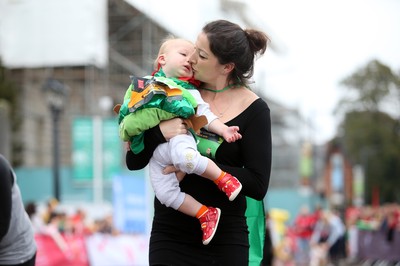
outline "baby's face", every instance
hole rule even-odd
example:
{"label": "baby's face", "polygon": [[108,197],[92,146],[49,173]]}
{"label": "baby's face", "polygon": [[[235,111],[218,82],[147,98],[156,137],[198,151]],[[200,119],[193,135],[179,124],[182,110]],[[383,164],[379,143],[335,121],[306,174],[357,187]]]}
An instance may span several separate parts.
{"label": "baby's face", "polygon": [[164,54],[164,59],[161,63],[163,70],[167,77],[192,77],[193,73],[191,65],[189,61],[190,57],[194,53],[195,49],[194,45],[188,41],[182,40],[173,40],[168,46]]}

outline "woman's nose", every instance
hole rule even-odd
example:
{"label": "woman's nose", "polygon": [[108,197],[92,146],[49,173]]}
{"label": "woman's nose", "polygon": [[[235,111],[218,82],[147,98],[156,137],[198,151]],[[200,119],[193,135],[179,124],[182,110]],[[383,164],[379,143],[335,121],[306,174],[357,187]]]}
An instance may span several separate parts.
{"label": "woman's nose", "polygon": [[190,63],[194,63],[196,58],[196,52],[194,51],[189,57],[189,61]]}

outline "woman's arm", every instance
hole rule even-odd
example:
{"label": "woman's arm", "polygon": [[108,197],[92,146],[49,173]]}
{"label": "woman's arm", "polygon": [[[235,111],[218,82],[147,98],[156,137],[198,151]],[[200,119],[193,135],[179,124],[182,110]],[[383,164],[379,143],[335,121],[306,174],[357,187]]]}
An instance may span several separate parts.
{"label": "woman's arm", "polygon": [[262,200],[265,196],[267,192],[269,184],[271,169],[272,152],[271,129],[270,111],[267,105],[264,103],[253,112],[251,116],[246,118],[246,122],[241,128],[242,138],[240,142],[240,146],[241,162],[243,163],[243,167],[235,167],[219,164],[218,164],[223,170],[228,172],[237,177],[243,186],[241,193],[254,199],[258,200]]}
{"label": "woman's arm", "polygon": [[138,170],[144,168],[148,163],[154,151],[158,145],[166,141],[161,132],[159,124],[158,126],[152,128],[144,132],[144,148],[139,154],[135,154],[130,150],[127,151],[126,156],[126,165],[129,170]]}
{"label": "woman's arm", "polygon": [[164,143],[173,137],[179,134],[186,134],[187,130],[186,126],[181,118],[175,118],[169,120],[163,121],[157,126],[145,131],[144,136],[144,150],[137,154],[134,154],[132,151],[128,150],[126,154],[126,165],[129,170],[138,170],[144,168],[148,163],[154,151],[158,145]]}

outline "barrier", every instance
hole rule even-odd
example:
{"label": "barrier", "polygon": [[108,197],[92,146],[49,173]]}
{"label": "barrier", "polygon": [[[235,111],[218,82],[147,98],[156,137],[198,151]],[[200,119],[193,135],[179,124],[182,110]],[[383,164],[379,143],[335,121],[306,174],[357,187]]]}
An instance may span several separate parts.
{"label": "barrier", "polygon": [[107,234],[95,234],[87,236],[73,235],[59,235],[63,238],[60,240],[45,234],[36,234],[35,238],[37,246],[36,266],[100,266],[133,265],[137,266],[148,265],[148,244],[149,236],[144,234],[130,235],[119,235],[115,236]]}
{"label": "barrier", "polygon": [[400,261],[400,231],[395,231],[393,237],[392,241],[387,241],[387,233],[383,231],[375,230],[358,230],[358,248],[357,257],[360,259],[385,260],[386,261]]}
{"label": "barrier", "polygon": [[35,240],[37,245],[36,266],[72,266],[70,265],[79,266],[89,266],[89,264],[86,249],[85,240],[83,236],[70,235],[66,236],[62,236],[63,240],[63,246],[57,245],[55,239],[49,235],[41,234],[35,234]]}
{"label": "barrier", "polygon": [[148,252],[149,242],[148,244],[149,236],[147,235],[121,235],[115,236],[100,234],[95,234],[88,237],[86,240],[88,256],[89,256],[90,266],[116,266],[122,265],[126,266],[130,265],[139,266],[143,266],[148,265]]}

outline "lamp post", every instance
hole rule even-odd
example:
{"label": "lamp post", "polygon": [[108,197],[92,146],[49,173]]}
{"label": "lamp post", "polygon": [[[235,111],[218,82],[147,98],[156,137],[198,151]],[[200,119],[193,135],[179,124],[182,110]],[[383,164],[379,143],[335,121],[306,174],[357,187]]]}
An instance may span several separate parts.
{"label": "lamp post", "polygon": [[53,135],[52,141],[53,143],[53,174],[54,198],[60,201],[60,176],[59,172],[60,168],[59,143],[59,119],[60,115],[64,108],[65,103],[67,94],[66,87],[62,83],[55,79],[49,78],[45,83],[42,88],[44,93],[52,116],[53,128],[52,127]]}

